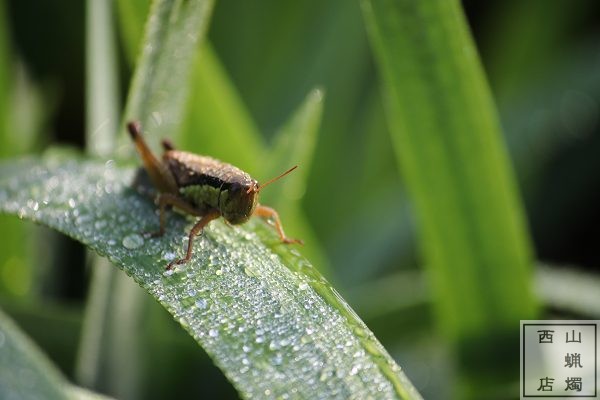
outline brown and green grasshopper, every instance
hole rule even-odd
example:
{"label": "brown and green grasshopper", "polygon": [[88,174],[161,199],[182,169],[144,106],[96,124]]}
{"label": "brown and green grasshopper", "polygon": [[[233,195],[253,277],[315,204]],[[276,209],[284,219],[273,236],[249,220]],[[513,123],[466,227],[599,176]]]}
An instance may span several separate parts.
{"label": "brown and green grasshopper", "polygon": [[160,229],[153,236],[163,235],[165,231],[166,215],[166,206],[172,206],[186,213],[200,218],[190,230],[186,256],[169,263],[166,268],[171,269],[173,265],[186,263],[191,259],[194,237],[200,233],[209,222],[222,216],[230,225],[246,223],[252,215],[272,219],[282,242],[303,244],[301,240],[286,237],[277,212],[273,209],[259,204],[258,197],[260,190],[294,170],[295,166],[277,177],[261,185],[248,174],[236,167],[207,156],[202,156],[187,152],[175,150],[171,143],[165,140],[162,143],[164,150],[162,161],[155,157],[143,139],[139,122],[128,122],[127,128],[143,161],[144,167],[159,192],[158,198]]}

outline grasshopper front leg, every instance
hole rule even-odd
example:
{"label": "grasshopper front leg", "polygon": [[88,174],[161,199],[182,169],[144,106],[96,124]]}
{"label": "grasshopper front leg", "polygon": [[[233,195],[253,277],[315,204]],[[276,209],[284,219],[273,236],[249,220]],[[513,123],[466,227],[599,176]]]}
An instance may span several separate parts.
{"label": "grasshopper front leg", "polygon": [[203,216],[194,226],[190,232],[188,238],[188,245],[186,255],[183,259],[175,260],[169,263],[166,268],[168,270],[172,269],[173,265],[178,265],[186,263],[191,259],[193,246],[193,240],[195,236],[199,234],[208,223],[217,218],[221,216],[220,212],[216,210],[213,210]]}
{"label": "grasshopper front leg", "polygon": [[150,233],[150,237],[159,237],[165,234],[166,221],[166,206],[172,206],[176,207],[189,214],[195,216],[203,216],[193,206],[181,198],[169,193],[162,193],[158,196],[159,210],[159,231],[154,232]]}

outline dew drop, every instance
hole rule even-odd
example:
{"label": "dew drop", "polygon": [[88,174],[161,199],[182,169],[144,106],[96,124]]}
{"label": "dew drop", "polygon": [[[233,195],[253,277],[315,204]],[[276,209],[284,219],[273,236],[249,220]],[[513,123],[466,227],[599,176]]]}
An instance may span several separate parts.
{"label": "dew drop", "polygon": [[221,269],[217,269],[215,272],[216,275],[221,276],[223,274],[223,270]]}
{"label": "dew drop", "polygon": [[271,363],[274,365],[281,365],[283,361],[281,354],[277,354],[271,358]]}
{"label": "dew drop", "polygon": [[364,337],[363,338],[366,336],[366,332],[360,327],[355,327],[354,329],[354,333],[360,337]]}
{"label": "dew drop", "polygon": [[312,340],[309,335],[303,335],[300,339],[301,343],[303,344],[307,344],[311,342]]}
{"label": "dew drop", "polygon": [[307,289],[309,285],[305,282],[301,282],[299,285],[299,289],[301,290],[305,290]]}
{"label": "dew drop", "polygon": [[197,308],[202,310],[206,309],[208,305],[207,300],[203,298],[200,298],[196,300],[195,304]]}
{"label": "dew drop", "polygon": [[319,377],[319,380],[322,382],[326,381],[331,375],[331,371],[324,369],[321,373]]}
{"label": "dew drop", "polygon": [[176,254],[174,252],[168,251],[164,251],[162,254],[162,259],[170,262],[176,258]]}
{"label": "dew drop", "polygon": [[140,247],[144,244],[144,240],[142,236],[136,233],[128,235],[127,236],[123,238],[122,243],[125,248],[130,249],[136,249]]}
{"label": "dew drop", "polygon": [[105,228],[107,225],[107,221],[105,220],[99,220],[95,222],[94,227],[99,230]]}
{"label": "dew drop", "polygon": [[216,338],[219,334],[218,330],[214,329],[210,329],[208,333],[210,337]]}
{"label": "dew drop", "polygon": [[248,276],[253,277],[257,277],[258,275],[257,271],[254,268],[250,266],[246,266],[244,269],[244,273]]}
{"label": "dew drop", "polygon": [[39,207],[39,203],[38,202],[33,200],[29,200],[27,203],[27,206],[34,211],[38,211]]}

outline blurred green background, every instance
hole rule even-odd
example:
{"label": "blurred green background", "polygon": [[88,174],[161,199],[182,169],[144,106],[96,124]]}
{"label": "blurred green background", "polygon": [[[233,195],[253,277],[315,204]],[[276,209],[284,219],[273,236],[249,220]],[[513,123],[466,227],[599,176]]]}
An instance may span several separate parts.
{"label": "blurred green background", "polygon": [[[304,236],[309,244],[302,251],[318,266],[392,354],[425,398],[442,399],[455,397],[455,390],[472,372],[463,350],[448,336],[432,310],[443,309],[432,294],[429,271],[420,255],[417,217],[398,168],[383,103],[381,79],[367,33],[359,1],[344,0],[283,2],[275,0],[244,1],[216,1],[205,47],[200,49],[182,131],[173,133],[181,148],[222,158],[246,169],[261,181],[279,173],[261,165],[261,152],[313,89],[319,87],[325,95],[324,109],[311,163],[305,167],[309,178],[304,191],[282,200],[265,195],[265,203],[278,204],[289,236]],[[519,187],[535,255],[535,274],[531,281],[514,283],[532,287],[541,309],[540,318],[600,319],[600,206],[600,5],[594,1],[496,0],[483,2],[465,0],[462,4],[500,116],[504,137]],[[86,147],[86,132],[101,128],[86,126],[86,82],[86,10],[84,2],[0,0],[0,158],[39,153],[53,144]],[[67,238],[9,216],[0,216],[0,305],[36,341],[67,376],[74,380],[78,346],[91,275],[84,248]],[[150,301],[140,318],[145,325],[137,332],[153,350],[142,356],[136,376],[124,382],[107,372],[93,389],[120,398],[161,398],[183,396],[237,397],[234,390],[197,345],[174,323],[166,312]],[[149,4],[143,0],[114,1],[115,68],[119,110],[125,100]],[[518,346],[512,337],[506,360],[490,358],[495,398],[516,398],[518,386]],[[232,143],[236,133],[208,132],[212,119],[230,118],[230,109],[235,109],[231,130],[244,129],[247,135]],[[285,202],[297,202],[301,195],[299,211]]]}

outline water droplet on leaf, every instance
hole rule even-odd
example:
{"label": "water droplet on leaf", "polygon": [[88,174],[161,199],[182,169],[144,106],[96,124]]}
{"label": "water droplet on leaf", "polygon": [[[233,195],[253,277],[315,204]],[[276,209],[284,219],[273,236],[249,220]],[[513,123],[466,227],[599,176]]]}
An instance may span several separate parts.
{"label": "water droplet on leaf", "polygon": [[140,247],[144,244],[144,240],[142,236],[136,233],[128,235],[122,239],[122,245],[128,249],[136,249]]}

